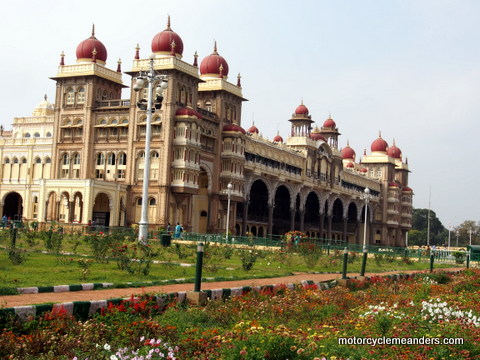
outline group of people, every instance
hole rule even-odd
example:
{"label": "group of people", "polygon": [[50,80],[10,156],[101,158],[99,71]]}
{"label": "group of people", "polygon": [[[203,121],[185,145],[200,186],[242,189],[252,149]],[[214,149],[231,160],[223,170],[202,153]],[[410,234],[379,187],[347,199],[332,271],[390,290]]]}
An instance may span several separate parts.
{"label": "group of people", "polygon": [[[184,230],[182,226],[177,222],[177,224],[174,228],[174,230],[173,234],[175,239],[180,239],[182,234]],[[172,227],[170,223],[168,223],[167,228],[167,232],[170,233],[172,232]]]}

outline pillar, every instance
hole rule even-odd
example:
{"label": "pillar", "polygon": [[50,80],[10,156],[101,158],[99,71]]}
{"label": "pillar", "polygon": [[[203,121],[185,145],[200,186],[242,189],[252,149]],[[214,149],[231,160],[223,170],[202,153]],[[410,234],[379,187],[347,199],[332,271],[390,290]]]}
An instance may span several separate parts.
{"label": "pillar", "polygon": [[272,236],[271,235],[273,231],[273,216],[274,206],[269,204],[268,207],[268,231],[267,229],[268,235]]}
{"label": "pillar", "polygon": [[291,220],[290,218],[291,223],[290,228],[291,231],[295,230],[295,209],[293,208],[290,209],[291,215]]}
{"label": "pillar", "polygon": [[327,228],[327,235],[328,239],[331,239],[332,237],[332,227],[333,215],[328,215],[327,218],[327,223],[328,221]]}
{"label": "pillar", "polygon": [[299,210],[300,220],[300,231],[304,232],[304,219],[305,211],[306,210],[303,209]]}

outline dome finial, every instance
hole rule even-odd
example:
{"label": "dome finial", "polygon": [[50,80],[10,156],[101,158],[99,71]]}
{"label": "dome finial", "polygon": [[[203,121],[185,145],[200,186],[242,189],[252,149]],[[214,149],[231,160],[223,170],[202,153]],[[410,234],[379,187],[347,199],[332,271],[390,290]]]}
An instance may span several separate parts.
{"label": "dome finial", "polygon": [[347,147],[350,147],[349,142],[349,140],[347,140]]}
{"label": "dome finial", "polygon": [[44,95],[44,100],[47,101],[47,94]]}
{"label": "dome finial", "polygon": [[383,137],[381,135],[381,131],[379,129],[379,138]]}
{"label": "dome finial", "polygon": [[60,55],[61,57],[60,65],[62,66],[65,65],[64,60],[65,54],[63,50]]}
{"label": "dome finial", "polygon": [[137,44],[135,48],[135,55],[134,59],[137,60],[141,59],[140,58],[139,51],[140,51],[140,47],[138,43]]}
{"label": "dome finial", "polygon": [[393,138],[393,146],[396,146],[395,142],[395,138]]}
{"label": "dome finial", "polygon": [[214,42],[214,48],[213,53],[218,55],[217,48],[217,43],[215,39]]}
{"label": "dome finial", "polygon": [[167,30],[171,30],[170,19],[170,15],[168,15],[167,22]]}
{"label": "dome finial", "polygon": [[121,66],[122,62],[120,58],[119,58],[117,62],[118,66],[117,64],[117,72],[121,73],[119,72],[121,72]]}
{"label": "dome finial", "polygon": [[92,37],[95,38],[95,25],[93,22],[92,27]]}
{"label": "dome finial", "polygon": [[237,87],[241,87],[241,77],[240,73],[238,73],[237,78]]}
{"label": "dome finial", "polygon": [[197,51],[195,51],[194,56],[194,61],[193,65],[194,67],[198,67],[198,55]]}

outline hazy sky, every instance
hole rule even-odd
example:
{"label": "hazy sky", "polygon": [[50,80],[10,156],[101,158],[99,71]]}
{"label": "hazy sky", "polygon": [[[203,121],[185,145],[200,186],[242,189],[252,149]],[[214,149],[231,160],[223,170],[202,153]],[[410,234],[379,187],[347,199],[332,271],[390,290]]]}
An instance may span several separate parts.
{"label": "hazy sky", "polygon": [[[65,52],[66,65],[76,63],[75,51],[78,44],[89,36],[94,22],[97,38],[103,42],[108,52],[107,67],[116,69],[118,57],[122,59],[124,72],[131,68],[136,44],[140,45],[141,58],[148,58],[152,38],[166,27],[167,15],[171,16],[171,28],[180,35],[184,44],[183,60],[192,63],[194,51],[198,51],[200,61],[212,52],[214,39],[218,44],[218,52],[227,60],[230,69],[229,80],[235,84],[237,74],[241,72],[244,97],[250,100],[243,105],[242,126],[248,128],[253,120],[264,136],[273,138],[278,131],[287,138],[290,127],[288,120],[302,99],[319,127],[331,112],[342,135],[339,142],[342,147],[349,141],[359,157],[381,131],[383,137],[391,146],[393,138],[408,160],[411,171],[410,184],[414,191],[414,207],[428,208],[431,187],[431,206],[445,226],[454,226],[466,220],[480,220],[478,209],[480,197],[477,187],[480,171],[476,165],[478,146],[480,103],[480,1],[452,0],[370,0],[313,0],[309,1],[251,0],[170,0],[144,0],[138,3],[123,0],[41,1],[15,0],[2,5],[0,70],[4,85],[1,89],[0,123],[10,130],[13,117],[28,116],[46,93],[53,103],[55,84],[49,77],[56,75],[61,51]],[[129,75],[123,75],[124,83],[129,84]]]}

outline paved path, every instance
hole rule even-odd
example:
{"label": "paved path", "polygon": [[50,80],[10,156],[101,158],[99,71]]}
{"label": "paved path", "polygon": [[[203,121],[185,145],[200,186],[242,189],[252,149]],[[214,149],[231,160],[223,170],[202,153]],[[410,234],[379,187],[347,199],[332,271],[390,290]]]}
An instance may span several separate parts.
{"label": "paved path", "polygon": [[[170,293],[182,291],[194,290],[194,283],[179,284],[165,285],[137,288],[108,289],[102,290],[83,291],[52,293],[26,294],[16,295],[0,296],[0,307],[10,307],[48,303],[60,303],[76,301],[81,301],[104,300],[112,298],[125,298],[129,297],[133,294],[152,293]],[[289,283],[299,283],[303,280],[310,280],[322,282],[341,278],[341,274],[317,274],[303,273],[290,276],[273,278],[237,280],[218,282],[206,282],[202,283],[202,290],[247,286],[267,285]],[[367,273],[366,276],[385,275],[400,273],[408,273],[427,272],[423,270],[421,271],[397,271],[377,273]],[[453,268],[451,269],[438,269],[439,271],[460,270],[460,268]],[[350,273],[349,277],[358,276],[358,273]]]}

